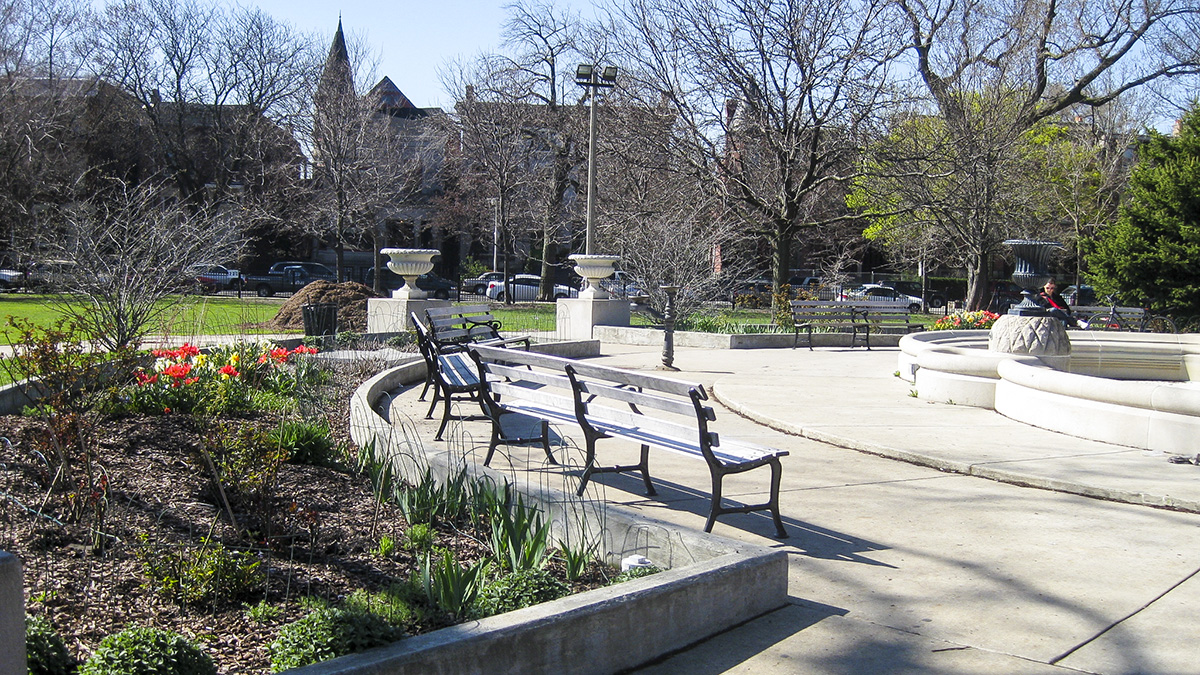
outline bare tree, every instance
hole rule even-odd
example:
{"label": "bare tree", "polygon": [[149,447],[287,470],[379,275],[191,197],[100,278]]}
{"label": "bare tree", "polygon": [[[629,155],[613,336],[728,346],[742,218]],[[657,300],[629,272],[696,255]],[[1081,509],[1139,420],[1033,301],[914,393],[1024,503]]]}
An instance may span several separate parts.
{"label": "bare tree", "polygon": [[1020,145],[1024,133],[1075,108],[1103,106],[1139,88],[1193,77],[1200,72],[1200,53],[1181,38],[1194,29],[1200,9],[1192,0],[1157,0],[1147,3],[971,0],[953,3],[895,0],[904,17],[911,59],[940,123],[915,137],[937,159],[918,171],[895,171],[913,176],[902,202],[927,214],[968,270],[968,305],[976,309],[986,301],[989,267],[999,242],[1013,233],[1011,222],[1032,226],[1020,194]]}
{"label": "bare tree", "polygon": [[290,134],[304,125],[303,116],[311,100],[320,62],[313,38],[298,34],[256,9],[237,8],[229,10],[198,0],[134,0],[107,5],[97,65],[101,74],[130,93],[143,107],[152,134],[161,175],[175,184],[182,198],[198,211],[214,203],[242,199],[248,185],[263,187],[272,173],[265,167],[282,161],[295,167],[301,154]]}
{"label": "bare tree", "polygon": [[[647,96],[664,97],[686,133],[686,144],[673,144],[673,152],[715,183],[747,232],[770,243],[775,287],[788,277],[794,240],[809,226],[848,217],[843,208],[827,208],[857,170],[855,159],[883,106],[891,100],[888,66],[898,47],[886,3],[850,0],[631,0],[617,12],[626,31],[621,49]],[[659,101],[647,100],[645,106],[654,107]]]}
{"label": "bare tree", "polygon": [[[332,243],[336,254],[339,281],[344,280],[344,255],[346,247],[371,239],[377,269],[382,266],[379,252],[389,219],[402,218],[405,207],[426,188],[441,165],[438,121],[420,117],[404,117],[391,110],[376,96],[358,94],[352,59],[339,26],[316,93],[309,142],[313,157],[313,193],[314,231]],[[376,290],[381,290],[382,275],[375,274]]]}
{"label": "bare tree", "polygon": [[88,109],[88,101],[96,99],[102,85],[85,75],[83,68],[94,43],[94,22],[88,6],[71,0],[5,0],[0,3],[0,224],[7,250],[19,253],[25,249],[27,235],[37,230],[41,204],[63,204],[75,198],[87,164],[78,133]]}
{"label": "bare tree", "polygon": [[[455,161],[457,178],[456,187],[461,195],[476,195],[476,209],[482,211],[494,211],[499,246],[503,253],[503,271],[508,272],[509,257],[517,240],[529,235],[534,201],[532,197],[537,176],[538,157],[529,131],[535,122],[531,107],[511,98],[507,92],[517,84],[513,72],[493,58],[481,58],[468,65],[460,65],[457,71],[446,75],[448,88],[456,93],[457,102],[453,119],[458,146]],[[491,202],[493,209],[485,209],[482,205]]]}
{"label": "bare tree", "polygon": [[564,63],[579,57],[575,47],[579,28],[578,17],[548,2],[531,1],[506,5],[509,16],[504,28],[505,52],[481,55],[468,63],[457,64],[443,75],[448,89],[457,95],[456,115],[461,143],[461,166],[467,180],[459,182],[459,189],[472,190],[491,202],[478,202],[477,212],[492,212],[484,204],[494,204],[507,252],[520,239],[541,245],[541,299],[553,299],[554,269],[570,246],[578,221],[575,200],[583,156],[580,138],[583,132],[581,107],[568,103],[568,96],[581,94],[565,76],[574,66],[564,67]]}
{"label": "bare tree", "polygon": [[40,249],[52,258],[69,263],[69,269],[63,269],[49,280],[51,290],[56,292],[51,301],[58,311],[74,320],[104,348],[111,350],[137,346],[148,333],[158,328],[157,320],[166,315],[173,303],[164,301],[179,291],[182,267],[236,254],[242,242],[236,225],[223,215],[201,216],[181,207],[172,197],[173,191],[153,186],[145,186],[122,192],[119,199],[106,198],[77,203],[55,212],[52,218],[57,235],[40,242]]}

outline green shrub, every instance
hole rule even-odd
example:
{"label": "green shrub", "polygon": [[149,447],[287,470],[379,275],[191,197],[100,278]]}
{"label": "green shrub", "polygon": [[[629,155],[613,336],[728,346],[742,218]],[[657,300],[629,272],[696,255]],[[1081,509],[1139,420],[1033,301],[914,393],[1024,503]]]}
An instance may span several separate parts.
{"label": "green shrub", "polygon": [[258,560],[249,554],[229,550],[220,544],[205,540],[200,548],[178,547],[163,547],[147,545],[143,534],[143,545],[139,552],[144,571],[149,578],[149,586],[176,603],[190,605],[218,604],[239,600],[262,587],[265,579]]}
{"label": "green shrub", "polygon": [[211,658],[196,645],[178,634],[149,627],[132,627],[105,638],[91,658],[87,660],[79,670],[80,675],[214,675],[218,672]]}
{"label": "green shrub", "polygon": [[652,565],[644,567],[633,567],[619,574],[612,579],[611,584],[616,584],[651,575],[659,573],[663,570],[655,566]]}
{"label": "green shrub", "polygon": [[67,675],[75,672],[77,664],[74,658],[70,655],[64,642],[47,619],[43,617],[26,615],[26,649],[29,675]]}
{"label": "green shrub", "polygon": [[418,523],[411,526],[407,533],[408,545],[411,550],[417,552],[424,553],[431,550],[436,540],[435,536],[436,532],[431,526],[425,523]]}
{"label": "green shrub", "polygon": [[555,600],[570,594],[570,588],[543,569],[529,569],[505,575],[486,585],[480,592],[477,604],[480,615],[485,616],[503,613]]}
{"label": "green shrub", "polygon": [[346,608],[350,610],[374,615],[379,617],[395,628],[406,630],[410,627],[425,621],[427,612],[422,591],[414,583],[394,584],[379,592],[372,592],[362,589],[355,590],[345,601]]}
{"label": "green shrub", "polygon": [[277,639],[268,646],[272,671],[276,672],[321,662],[326,660],[388,644],[400,637],[400,633],[383,619],[373,614],[342,608],[321,608],[282,628]]}
{"label": "green shrub", "polygon": [[586,570],[589,564],[598,558],[599,541],[581,542],[577,547],[564,540],[559,542],[559,552],[563,560],[565,574],[568,581],[573,582],[577,581]]}
{"label": "green shrub", "polygon": [[279,471],[288,459],[288,455],[268,433],[247,424],[217,423],[206,437],[207,450],[211,455],[225,487],[235,501],[241,500],[258,503],[266,508],[272,502]]}
{"label": "green shrub", "polygon": [[423,560],[420,572],[421,585],[428,604],[445,612],[457,619],[465,618],[473,609],[489,565],[489,561],[483,560],[470,567],[461,567],[448,549],[443,554],[438,561],[434,562],[432,554],[427,554]]}
{"label": "green shrub", "polygon": [[282,616],[283,612],[282,608],[276,605],[269,604],[265,599],[255,604],[246,607],[246,615],[253,622],[262,624],[266,623],[270,623],[278,619]]}
{"label": "green shrub", "polygon": [[406,332],[391,337],[384,341],[385,346],[396,349],[401,350],[411,346],[415,345],[415,333],[411,332]]}
{"label": "green shrub", "polygon": [[276,445],[280,451],[285,452],[289,463],[319,466],[337,466],[339,458],[336,445],[330,434],[330,428],[327,420],[290,420],[281,422],[279,426],[269,433],[270,441]]}
{"label": "green shrub", "polygon": [[515,503],[500,509],[492,516],[491,531],[491,542],[493,552],[498,562],[506,569],[513,571],[541,568],[547,559],[549,541],[550,525],[535,505],[526,505],[519,495]]}
{"label": "green shrub", "polygon": [[381,557],[388,558],[395,552],[396,544],[394,538],[386,534],[380,536],[379,541],[375,549],[375,553]]}

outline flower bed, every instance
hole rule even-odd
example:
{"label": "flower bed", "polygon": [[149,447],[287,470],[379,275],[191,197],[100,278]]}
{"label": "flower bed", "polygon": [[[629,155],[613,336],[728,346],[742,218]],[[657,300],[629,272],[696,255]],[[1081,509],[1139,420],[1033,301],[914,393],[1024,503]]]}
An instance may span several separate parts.
{"label": "flower bed", "polygon": [[989,330],[999,318],[999,314],[984,310],[963,312],[953,314],[940,318],[930,326],[930,330]]}
{"label": "flower bed", "polygon": [[350,390],[364,375],[353,367],[320,369],[311,349],[242,344],[202,353],[191,345],[153,353],[154,363],[113,374],[105,387],[85,394],[52,388],[30,415],[0,417],[2,481],[7,500],[0,547],[22,558],[29,614],[45,618],[80,661],[128,625],[149,626],[182,634],[212,657],[221,672],[253,673],[294,666],[607,583],[616,573],[596,561],[585,545],[573,547],[551,539],[536,508],[522,502],[505,486],[461,476],[403,482],[359,452],[347,436]]}

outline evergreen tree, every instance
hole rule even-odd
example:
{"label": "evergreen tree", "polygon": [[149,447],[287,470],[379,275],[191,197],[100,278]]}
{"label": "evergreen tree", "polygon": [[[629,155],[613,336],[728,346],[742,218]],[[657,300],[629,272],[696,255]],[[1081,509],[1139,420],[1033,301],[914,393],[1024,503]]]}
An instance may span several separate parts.
{"label": "evergreen tree", "polygon": [[1100,232],[1088,257],[1092,281],[1100,293],[1118,293],[1124,301],[1146,302],[1154,311],[1193,315],[1200,312],[1200,105],[1194,105],[1181,120],[1179,135],[1169,137],[1152,131],[1149,139],[1138,148],[1138,163],[1132,171],[1127,195],[1116,224]]}

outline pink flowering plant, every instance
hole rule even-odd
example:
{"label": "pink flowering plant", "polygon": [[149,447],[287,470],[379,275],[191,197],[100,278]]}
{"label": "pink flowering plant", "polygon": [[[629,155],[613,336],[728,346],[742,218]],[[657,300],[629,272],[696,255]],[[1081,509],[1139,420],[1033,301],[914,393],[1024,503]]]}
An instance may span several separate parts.
{"label": "pink flowering plant", "polygon": [[986,310],[978,310],[980,311],[963,312],[950,315],[940,318],[929,328],[932,330],[987,330],[992,327],[1000,315]]}
{"label": "pink flowering plant", "polygon": [[204,353],[193,345],[186,343],[180,348],[153,350],[153,366],[137,369],[134,382],[117,392],[118,404],[129,412],[149,414],[194,413],[219,414],[247,412],[262,404],[267,407],[282,394],[291,394],[304,384],[314,381],[320,375],[306,356],[317,353],[317,349],[305,346],[289,349],[268,344],[243,343],[218,347]]}

